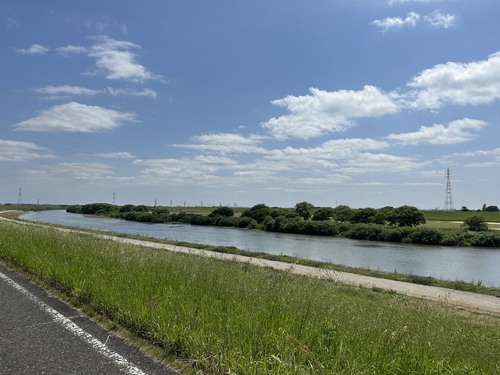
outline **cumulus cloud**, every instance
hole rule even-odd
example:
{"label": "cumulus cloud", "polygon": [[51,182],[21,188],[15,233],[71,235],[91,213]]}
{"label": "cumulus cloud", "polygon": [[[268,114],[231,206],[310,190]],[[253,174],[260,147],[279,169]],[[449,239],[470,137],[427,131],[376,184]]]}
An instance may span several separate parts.
{"label": "cumulus cloud", "polygon": [[8,140],[4,140],[0,139],[0,161],[4,161],[21,162],[34,159],[45,158],[53,158],[54,156],[48,152],[48,150],[33,143],[29,142],[24,142]]}
{"label": "cumulus cloud", "polygon": [[127,122],[133,122],[136,118],[135,114],[116,111],[97,106],[91,106],[74,102],[65,104],[57,105],[43,111],[37,116],[13,125],[16,130],[51,132],[79,132],[90,133],[110,130],[118,127]]}
{"label": "cumulus cloud", "polygon": [[95,38],[97,43],[92,46],[88,55],[96,59],[96,74],[103,75],[110,80],[126,80],[140,82],[148,80],[159,80],[161,77],[150,72],[142,65],[137,62],[137,55],[133,50],[139,50],[140,46],[131,42],[115,40],[105,36],[100,36]]}
{"label": "cumulus cloud", "polygon": [[376,87],[366,85],[361,91],[343,90],[330,92],[313,88],[309,89],[311,95],[299,96],[288,96],[282,99],[274,100],[271,104],[285,108],[291,113],[278,117],[274,117],[261,124],[263,128],[269,130],[272,135],[278,139],[296,138],[305,139],[321,136],[325,134],[344,131],[352,126],[356,118],[380,116],[397,112],[398,106],[394,96],[383,92]]}
{"label": "cumulus cloud", "polygon": [[420,14],[413,12],[409,12],[405,18],[399,17],[389,17],[382,19],[373,21],[371,24],[375,26],[384,32],[391,30],[400,29],[403,27],[415,27],[421,18]]}
{"label": "cumulus cloud", "polygon": [[448,103],[452,104],[465,105],[470,104],[474,105],[481,104],[486,104],[494,101],[500,99],[500,51],[489,56],[486,60],[474,62],[464,63],[448,62],[444,64],[439,64],[422,72],[408,83],[408,86],[416,90],[409,93],[409,105],[414,108],[423,109],[437,109]]}
{"label": "cumulus cloud", "polygon": [[30,48],[22,49],[17,49],[16,52],[17,52],[24,55],[42,55],[48,53],[50,49],[39,44],[34,44],[29,47]]}
{"label": "cumulus cloud", "polygon": [[469,132],[466,130],[479,130],[488,124],[484,121],[466,118],[453,121],[446,126],[439,124],[435,124],[431,126],[423,126],[416,132],[397,134],[392,134],[388,136],[389,139],[398,141],[398,143],[415,145],[422,144],[432,144],[436,145],[441,144],[457,144],[469,141],[477,137],[476,135]]}
{"label": "cumulus cloud", "polygon": [[95,42],[92,46],[88,47],[70,45],[57,48],[56,51],[66,56],[70,56],[74,54],[85,54],[94,59],[95,63],[94,69],[86,74],[103,76],[107,79],[112,80],[120,80],[136,82],[143,82],[149,80],[163,80],[162,76],[153,73],[137,62],[138,54],[135,52],[141,49],[140,45],[127,41],[116,40],[102,35],[92,38]]}

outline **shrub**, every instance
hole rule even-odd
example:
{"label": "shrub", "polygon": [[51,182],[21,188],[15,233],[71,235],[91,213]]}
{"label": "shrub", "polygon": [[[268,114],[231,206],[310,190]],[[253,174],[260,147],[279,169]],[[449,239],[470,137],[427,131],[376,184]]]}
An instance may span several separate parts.
{"label": "shrub", "polygon": [[348,238],[362,240],[368,240],[377,241],[382,239],[383,226],[375,224],[355,224],[349,232],[348,234]]}
{"label": "shrub", "polygon": [[488,230],[488,226],[486,220],[482,217],[478,215],[474,215],[474,216],[469,217],[464,220],[464,225],[468,230],[475,231],[484,231]]}
{"label": "shrub", "polygon": [[87,204],[82,206],[81,208],[81,212],[79,213],[85,214],[89,214],[104,215],[117,211],[117,206],[111,204],[105,203],[93,203],[91,204]]}
{"label": "shrub", "polygon": [[424,227],[420,227],[415,229],[411,231],[411,234],[406,238],[410,238],[411,243],[418,244],[436,245],[440,244],[443,237],[442,233],[434,229]]}
{"label": "shrub", "polygon": [[500,236],[496,234],[490,233],[477,233],[472,237],[471,246],[486,247],[500,247]]}
{"label": "shrub", "polygon": [[219,216],[230,217],[234,216],[234,210],[228,207],[219,207],[210,213],[208,216],[211,217]]}
{"label": "shrub", "polygon": [[241,228],[256,229],[258,225],[257,221],[249,217],[239,217],[235,223],[235,226]]}

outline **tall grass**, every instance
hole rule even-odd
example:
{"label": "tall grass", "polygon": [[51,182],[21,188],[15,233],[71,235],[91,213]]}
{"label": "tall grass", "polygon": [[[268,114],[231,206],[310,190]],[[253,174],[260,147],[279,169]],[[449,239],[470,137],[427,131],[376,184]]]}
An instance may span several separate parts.
{"label": "tall grass", "polygon": [[190,358],[196,368],[215,374],[410,374],[484,374],[500,373],[498,357],[500,350],[500,318],[493,316],[462,316],[444,304],[437,305],[391,293],[379,293],[267,269],[256,268],[251,265],[141,248],[96,238],[87,234],[62,233],[55,229],[0,222],[0,257],[8,263],[37,275],[66,294],[73,302],[103,315],[160,345],[167,352]]}

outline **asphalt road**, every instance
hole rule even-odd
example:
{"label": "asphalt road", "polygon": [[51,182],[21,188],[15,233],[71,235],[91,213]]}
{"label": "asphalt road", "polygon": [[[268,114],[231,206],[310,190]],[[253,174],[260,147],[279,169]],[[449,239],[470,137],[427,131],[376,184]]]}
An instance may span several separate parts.
{"label": "asphalt road", "polygon": [[61,374],[67,375],[76,374],[132,374],[136,375],[149,374],[160,374],[173,375],[177,373],[145,355],[135,347],[128,344],[114,333],[106,330],[77,310],[70,307],[56,298],[50,296],[42,289],[38,287],[22,276],[8,269],[0,263],[0,375]]}

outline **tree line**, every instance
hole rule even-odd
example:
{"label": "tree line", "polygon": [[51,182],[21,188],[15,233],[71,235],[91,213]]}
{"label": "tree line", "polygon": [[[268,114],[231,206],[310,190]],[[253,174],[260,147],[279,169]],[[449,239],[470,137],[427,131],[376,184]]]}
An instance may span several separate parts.
{"label": "tree line", "polygon": [[345,205],[334,207],[315,207],[307,202],[299,202],[292,208],[270,207],[264,204],[258,204],[242,212],[238,218],[230,207],[218,207],[207,215],[194,214],[183,212],[172,212],[166,207],[154,207],[142,205],[130,205],[118,206],[105,203],[95,203],[84,205],[75,205],[67,208],[67,212],[85,214],[94,214],[140,222],[157,223],[178,223],[258,229],[274,232],[323,236],[339,236],[352,239],[434,245],[500,247],[500,235],[489,231],[483,219],[475,216],[466,220],[465,228],[457,229],[437,229],[425,227],[425,217],[421,211],[412,206],[355,209]]}

